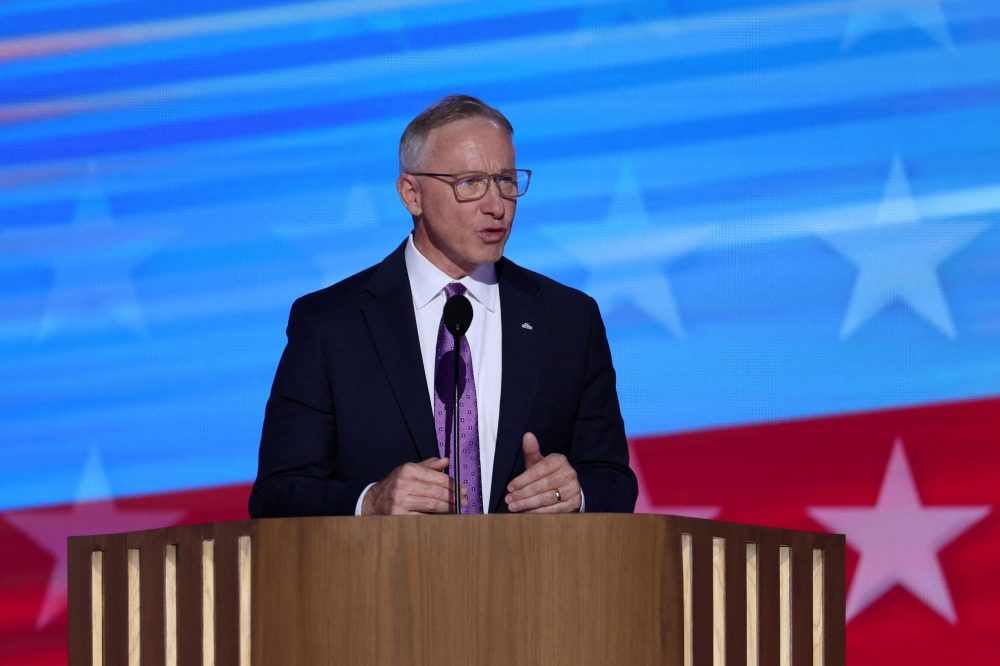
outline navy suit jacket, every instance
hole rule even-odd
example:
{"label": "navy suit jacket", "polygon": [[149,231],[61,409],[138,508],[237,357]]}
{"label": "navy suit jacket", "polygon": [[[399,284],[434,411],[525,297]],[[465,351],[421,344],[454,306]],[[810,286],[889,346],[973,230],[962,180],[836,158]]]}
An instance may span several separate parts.
{"label": "navy suit jacket", "polygon": [[[399,465],[439,456],[431,405],[422,363],[410,286],[405,264],[404,243],[379,264],[330,287],[298,299],[291,308],[286,342],[266,408],[259,454],[258,474],[248,503],[252,518],[353,514],[361,492],[370,483],[380,481]],[[491,478],[490,512],[506,512],[506,485],[525,470],[521,439],[525,431],[536,434],[543,456],[557,452],[565,454],[576,471],[585,496],[586,512],[632,512],[637,496],[637,481],[628,464],[628,449],[616,389],[616,380],[606,334],[596,302],[591,297],[502,259],[497,264],[502,327],[502,373],[500,413],[493,470],[483,470],[484,483]]]}

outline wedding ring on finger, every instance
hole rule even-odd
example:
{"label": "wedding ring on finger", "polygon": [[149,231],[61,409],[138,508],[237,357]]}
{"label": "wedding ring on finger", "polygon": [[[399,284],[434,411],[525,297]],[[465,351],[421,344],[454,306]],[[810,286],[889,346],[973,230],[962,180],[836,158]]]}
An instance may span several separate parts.
{"label": "wedding ring on finger", "polygon": [[561,494],[559,489],[557,489],[555,490],[556,496],[556,503],[561,502]]}

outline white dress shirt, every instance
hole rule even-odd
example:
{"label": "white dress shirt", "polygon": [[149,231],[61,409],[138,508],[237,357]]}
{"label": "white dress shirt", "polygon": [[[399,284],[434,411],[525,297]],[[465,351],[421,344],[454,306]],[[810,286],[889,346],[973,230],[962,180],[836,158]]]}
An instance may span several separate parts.
{"label": "white dress shirt", "polygon": [[[465,285],[473,310],[473,319],[466,335],[470,348],[477,399],[482,493],[484,512],[489,509],[500,405],[502,366],[502,334],[500,300],[494,263],[481,265],[471,274],[456,281]],[[446,297],[444,288],[454,280],[435,266],[415,247],[411,233],[405,249],[405,262],[413,299],[419,342],[429,397],[428,409],[433,413],[436,343]],[[372,483],[361,494],[356,505],[356,515],[360,515],[363,500]]]}

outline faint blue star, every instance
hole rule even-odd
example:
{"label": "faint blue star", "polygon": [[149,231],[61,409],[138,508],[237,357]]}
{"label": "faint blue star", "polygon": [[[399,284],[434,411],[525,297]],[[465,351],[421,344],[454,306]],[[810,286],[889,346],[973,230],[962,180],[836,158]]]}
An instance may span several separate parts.
{"label": "faint blue star", "polygon": [[[373,232],[379,228],[379,217],[370,188],[365,183],[354,183],[344,198],[335,193],[315,199],[314,206],[298,211],[303,219],[295,221],[284,221],[272,229],[275,235],[288,241],[306,255],[321,270],[320,287],[326,287],[339,281],[370,264],[371,254],[368,250],[345,250],[343,232]],[[341,208],[339,216],[335,221],[330,219],[329,210]]]}
{"label": "faint blue star", "polygon": [[942,46],[949,48],[953,47],[946,19],[941,8],[940,0],[853,0],[851,11],[843,37],[841,45],[842,50],[847,50],[868,34],[900,24],[909,25],[921,30]]}
{"label": "faint blue star", "polygon": [[48,298],[46,309],[37,329],[37,338],[47,338],[62,330],[97,330],[106,328],[109,323],[123,326],[139,334],[146,334],[146,322],[135,288],[132,275],[135,269],[158,251],[166,242],[181,230],[176,226],[134,226],[117,223],[112,217],[103,193],[91,193],[80,198],[72,224],[28,229],[15,229],[0,236],[0,254],[13,253],[32,256],[48,264],[54,271],[53,285]]}
{"label": "faint blue star", "polygon": [[820,233],[824,240],[858,267],[858,274],[840,333],[842,339],[848,337],[898,299],[949,338],[955,337],[956,331],[937,271],[940,265],[988,227],[987,223],[950,223],[921,221],[916,202],[912,196],[901,158],[897,156],[893,161],[883,197],[872,224],[858,230]]}
{"label": "faint blue star", "polygon": [[588,277],[584,290],[596,299],[606,313],[627,303],[631,303],[678,338],[684,338],[685,332],[670,280],[664,270],[665,265],[700,246],[713,231],[707,227],[670,228],[653,226],[643,203],[641,192],[631,163],[626,161],[620,169],[611,206],[604,222],[587,225],[550,225],[543,230],[569,255],[588,269]]}
{"label": "faint blue star", "polygon": [[316,40],[344,38],[345,29],[362,33],[375,33],[387,45],[382,47],[387,52],[396,52],[400,50],[409,50],[413,48],[412,28],[414,21],[410,18],[410,12],[398,10],[392,11],[385,7],[380,7],[378,3],[371,3],[372,8],[378,7],[375,11],[350,12],[349,24],[346,20],[314,20],[310,22],[308,29],[312,39]]}

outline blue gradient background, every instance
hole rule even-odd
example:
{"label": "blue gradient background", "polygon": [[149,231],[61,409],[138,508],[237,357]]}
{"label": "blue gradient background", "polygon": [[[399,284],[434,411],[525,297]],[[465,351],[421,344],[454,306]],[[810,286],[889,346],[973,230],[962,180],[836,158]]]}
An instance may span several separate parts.
{"label": "blue gradient background", "polygon": [[[725,0],[701,2],[434,1],[304,3],[50,0],[0,3],[0,510],[72,501],[89,451],[97,449],[116,495],[133,495],[252,480],[262,416],[292,300],[382,260],[406,235],[411,221],[395,195],[397,141],[406,123],[428,103],[453,91],[476,95],[502,110],[514,124],[519,166],[535,170],[531,190],[519,206],[508,257],[598,297],[612,345],[628,432],[643,435],[1000,394],[1000,5],[990,0],[859,0],[807,3]],[[852,306],[867,312],[849,327]]]}

